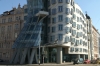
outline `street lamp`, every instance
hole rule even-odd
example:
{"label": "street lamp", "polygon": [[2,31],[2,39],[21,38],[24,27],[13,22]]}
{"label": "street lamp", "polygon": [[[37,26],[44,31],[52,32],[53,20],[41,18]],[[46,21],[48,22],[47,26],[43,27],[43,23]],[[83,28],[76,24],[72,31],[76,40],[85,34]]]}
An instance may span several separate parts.
{"label": "street lamp", "polygon": [[[42,21],[48,14],[48,12],[44,11],[40,11],[35,15],[38,16],[38,22],[37,20],[38,23]],[[39,66],[40,64],[40,43],[39,45]],[[39,21],[39,19],[40,19],[40,20]]]}

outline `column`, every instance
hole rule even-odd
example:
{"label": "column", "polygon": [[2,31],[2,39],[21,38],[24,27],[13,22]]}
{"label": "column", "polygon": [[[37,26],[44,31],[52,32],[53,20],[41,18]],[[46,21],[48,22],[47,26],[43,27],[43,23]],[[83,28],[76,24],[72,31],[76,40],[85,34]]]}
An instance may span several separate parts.
{"label": "column", "polygon": [[58,64],[62,64],[62,47],[57,47],[57,62]]}
{"label": "column", "polygon": [[80,54],[78,54],[78,58],[80,58]]}
{"label": "column", "polygon": [[32,64],[34,57],[35,53],[37,48],[32,48],[31,56],[30,57],[29,64]]}
{"label": "column", "polygon": [[83,59],[85,60],[85,55],[83,55]]}

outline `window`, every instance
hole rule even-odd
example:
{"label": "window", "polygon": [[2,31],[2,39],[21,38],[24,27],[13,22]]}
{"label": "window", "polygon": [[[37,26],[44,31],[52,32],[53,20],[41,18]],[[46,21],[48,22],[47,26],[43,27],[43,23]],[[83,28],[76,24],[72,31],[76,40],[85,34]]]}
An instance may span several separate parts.
{"label": "window", "polygon": [[66,30],[65,30],[67,34],[70,32],[70,27],[66,27]]}
{"label": "window", "polygon": [[58,25],[58,30],[61,31],[63,30],[63,25],[61,24]]}
{"label": "window", "polygon": [[52,9],[52,15],[55,15],[56,13],[56,8]]}
{"label": "window", "polygon": [[49,15],[51,15],[51,9],[47,10],[49,11]]}
{"label": "window", "polygon": [[68,37],[65,37],[65,42],[69,42],[70,41],[70,37],[66,36]]}
{"label": "window", "polygon": [[72,30],[72,35],[75,36],[76,34],[76,30]]}
{"label": "window", "polygon": [[63,34],[58,34],[58,40],[62,40],[63,38]]}
{"label": "window", "polygon": [[56,23],[56,17],[55,17],[53,18],[52,19],[52,23]]}
{"label": "window", "polygon": [[54,27],[52,27],[52,32],[55,32],[56,28]]}
{"label": "window", "polygon": [[54,4],[56,3],[56,0],[53,0],[51,1],[53,5]]}
{"label": "window", "polygon": [[82,48],[80,48],[80,52],[82,52]]}
{"label": "window", "polygon": [[70,2],[70,0],[66,0],[66,3],[69,4]]}
{"label": "window", "polygon": [[74,13],[73,15],[73,19],[76,19],[76,15]]}
{"label": "window", "polygon": [[75,43],[75,38],[71,38],[71,42],[74,43]]}
{"label": "window", "polygon": [[49,17],[48,19],[48,24],[52,23],[51,22],[51,19]]}
{"label": "window", "polygon": [[[24,16],[24,20],[27,20],[27,16]],[[16,18],[17,20],[17,17]]]}
{"label": "window", "polygon": [[25,9],[24,12],[27,13],[27,9]]}
{"label": "window", "polygon": [[78,31],[77,33],[77,38],[81,37],[80,36],[80,33]]}
{"label": "window", "polygon": [[70,50],[70,52],[73,52],[74,51],[74,47],[71,47]]}
{"label": "window", "polygon": [[58,15],[58,21],[63,21],[63,15]]}
{"label": "window", "polygon": [[70,14],[70,8],[66,8],[66,14]]}
{"label": "window", "polygon": [[77,22],[79,22],[79,17],[77,17]]}
{"label": "window", "polygon": [[64,1],[62,0],[58,0],[59,3],[62,3]]}
{"label": "window", "polygon": [[83,42],[82,39],[80,39],[80,43],[82,46]]}
{"label": "window", "polygon": [[50,31],[50,27],[48,27],[48,34]]}
{"label": "window", "polygon": [[72,8],[71,9],[71,15],[73,15],[73,11],[74,12]]}
{"label": "window", "polygon": [[77,48],[75,48],[75,52],[78,52],[80,50]]}
{"label": "window", "polygon": [[70,21],[70,18],[66,17],[65,20],[65,21],[67,24],[70,23],[71,19]]}
{"label": "window", "polygon": [[80,25],[78,23],[77,25],[77,29],[79,30],[80,29]]}
{"label": "window", "polygon": [[55,41],[55,36],[53,36],[55,35],[51,36],[50,41]]}
{"label": "window", "polygon": [[73,26],[75,29],[76,25],[76,22],[73,22],[72,24],[72,28]]}
{"label": "window", "polygon": [[79,44],[79,40],[76,40],[76,46],[80,45]]}
{"label": "window", "polygon": [[63,12],[63,6],[58,6],[58,12]]}

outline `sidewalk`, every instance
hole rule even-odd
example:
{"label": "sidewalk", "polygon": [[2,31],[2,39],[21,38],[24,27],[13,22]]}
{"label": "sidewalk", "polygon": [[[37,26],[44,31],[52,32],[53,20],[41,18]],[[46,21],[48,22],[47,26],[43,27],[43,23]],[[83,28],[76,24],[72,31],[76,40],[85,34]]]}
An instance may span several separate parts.
{"label": "sidewalk", "polygon": [[[52,66],[64,65],[73,65],[73,63],[71,62],[67,62],[65,63],[60,64],[52,63],[48,63],[40,64],[41,66],[51,66],[54,65]],[[34,65],[38,66],[39,64],[26,64],[30,66],[32,65]]]}

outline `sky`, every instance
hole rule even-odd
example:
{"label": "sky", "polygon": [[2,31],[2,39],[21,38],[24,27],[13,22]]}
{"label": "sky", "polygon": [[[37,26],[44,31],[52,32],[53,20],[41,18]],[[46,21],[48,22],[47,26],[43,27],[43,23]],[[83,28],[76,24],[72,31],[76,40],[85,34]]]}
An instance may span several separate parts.
{"label": "sky", "polygon": [[[87,12],[87,13],[91,18],[92,20],[92,24],[95,26],[96,30],[97,28],[100,33],[100,16],[99,18],[100,12],[100,0],[74,0],[75,2],[76,3],[80,6],[84,14],[85,14],[86,10]],[[1,15],[4,11],[8,11],[12,9],[12,7],[18,7],[19,2],[22,7],[24,4],[27,4],[26,0],[0,0],[0,13]]]}

